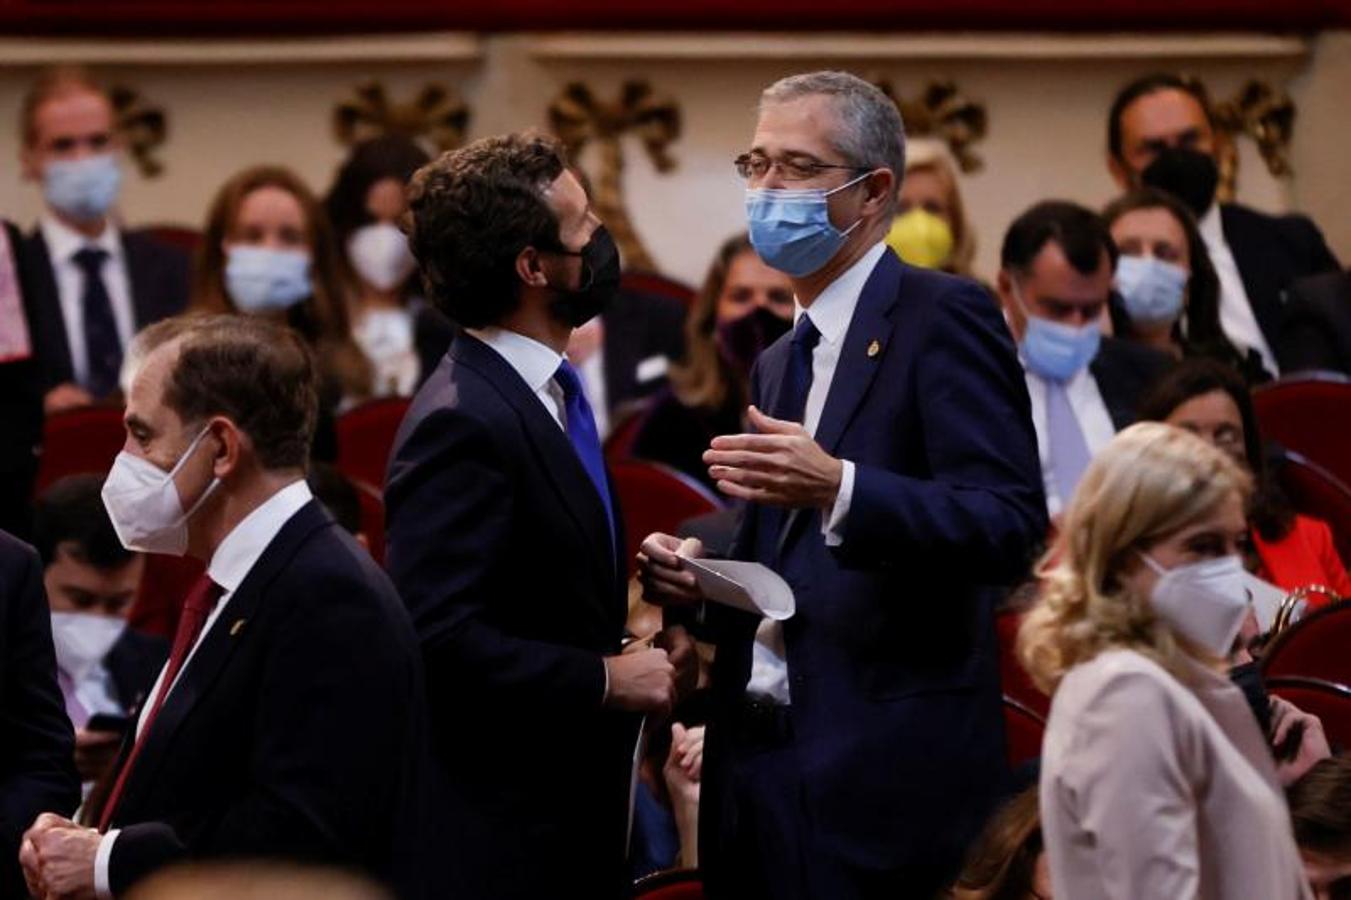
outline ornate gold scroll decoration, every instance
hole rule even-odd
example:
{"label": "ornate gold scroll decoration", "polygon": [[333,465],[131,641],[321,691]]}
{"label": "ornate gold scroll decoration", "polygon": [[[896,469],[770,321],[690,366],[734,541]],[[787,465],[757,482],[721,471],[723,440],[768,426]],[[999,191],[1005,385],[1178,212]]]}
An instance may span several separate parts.
{"label": "ornate gold scroll decoration", "polygon": [[931,81],[918,96],[912,99],[901,98],[887,78],[873,77],[872,82],[897,105],[908,136],[928,136],[944,141],[964,174],[980,171],[984,166],[984,160],[973,151],[972,145],[984,139],[987,132],[988,118],[985,103],[967,98],[952,80]]}
{"label": "ornate gold scroll decoration", "polygon": [[168,132],[167,116],[163,108],[147,102],[137,90],[124,86],[112,86],[108,92],[114,111],[114,127],[122,138],[128,152],[142,176],[149,178],[159,177],[164,169],[163,163],[157,158],[157,152],[166,141]]}
{"label": "ornate gold scroll decoration", "polygon": [[340,142],[349,146],[370,138],[392,134],[426,142],[441,152],[463,145],[471,115],[470,109],[455,90],[442,84],[426,83],[411,102],[396,102],[391,100],[383,84],[372,81],[355,88],[355,98],[339,102],[333,110],[333,126],[335,135]]}

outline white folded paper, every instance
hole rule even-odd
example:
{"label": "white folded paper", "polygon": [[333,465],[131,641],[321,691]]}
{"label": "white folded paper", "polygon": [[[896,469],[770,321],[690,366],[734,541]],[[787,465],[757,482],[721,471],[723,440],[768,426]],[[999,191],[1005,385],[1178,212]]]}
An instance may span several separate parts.
{"label": "white folded paper", "polygon": [[795,612],[795,599],[792,590],[784,579],[763,564],[749,562],[707,559],[694,559],[681,556],[682,561],[694,575],[700,589],[708,599],[734,608],[780,621],[790,618]]}

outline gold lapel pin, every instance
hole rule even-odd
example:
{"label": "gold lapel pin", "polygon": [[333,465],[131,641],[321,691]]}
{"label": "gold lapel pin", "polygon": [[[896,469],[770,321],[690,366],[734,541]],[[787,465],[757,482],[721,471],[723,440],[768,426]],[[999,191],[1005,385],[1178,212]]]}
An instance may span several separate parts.
{"label": "gold lapel pin", "polygon": [[232,626],[229,633],[231,637],[237,636],[244,628],[246,621],[247,620],[242,618],[235,621]]}
{"label": "gold lapel pin", "polygon": [[875,339],[870,342],[867,348],[867,356],[870,358],[874,358],[881,352],[881,342]]}

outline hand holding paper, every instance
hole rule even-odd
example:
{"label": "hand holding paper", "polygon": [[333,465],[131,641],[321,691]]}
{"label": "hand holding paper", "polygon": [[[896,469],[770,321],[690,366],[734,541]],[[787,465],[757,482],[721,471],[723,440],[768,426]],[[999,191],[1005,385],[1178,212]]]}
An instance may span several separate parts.
{"label": "hand holding paper", "polygon": [[685,564],[685,560],[702,556],[702,544],[695,538],[682,540],[669,534],[653,533],[645,539],[638,554],[639,578],[644,590],[644,600],[658,606],[695,604],[704,599],[695,579]]}
{"label": "hand holding paper", "polygon": [[795,612],[795,597],[788,583],[771,569],[759,563],[725,560],[697,560],[682,557],[682,561],[695,577],[699,590],[706,599],[750,613],[781,621],[790,618]]}

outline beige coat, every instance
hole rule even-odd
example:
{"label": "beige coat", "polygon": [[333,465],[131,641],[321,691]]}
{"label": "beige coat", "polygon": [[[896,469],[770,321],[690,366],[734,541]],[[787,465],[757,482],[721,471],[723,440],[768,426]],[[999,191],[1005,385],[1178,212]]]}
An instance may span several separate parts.
{"label": "beige coat", "polygon": [[1291,831],[1287,809],[1267,747],[1241,692],[1220,674],[1190,663],[1185,684],[1142,654],[1114,649],[1072,669],[1055,692],[1043,748],[1039,803],[1055,900],[1281,900],[1311,897]]}

